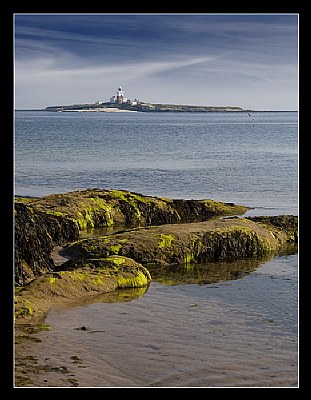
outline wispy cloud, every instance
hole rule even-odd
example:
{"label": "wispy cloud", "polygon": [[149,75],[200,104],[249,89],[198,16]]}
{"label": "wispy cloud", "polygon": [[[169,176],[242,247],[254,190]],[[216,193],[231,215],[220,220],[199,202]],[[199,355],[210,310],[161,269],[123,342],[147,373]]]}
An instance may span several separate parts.
{"label": "wispy cloud", "polygon": [[53,77],[62,79],[76,76],[81,78],[85,78],[90,76],[105,77],[121,75],[126,75],[129,79],[146,77],[161,73],[178,70],[187,67],[191,67],[210,62],[218,57],[207,56],[203,57],[177,57],[159,61],[149,61],[124,63],[120,65],[102,65],[80,66],[76,63],[74,58],[66,53],[60,54],[61,62],[54,57],[48,57],[39,59],[19,61],[16,65],[16,75],[23,76],[26,80],[32,77],[39,77],[47,79]]}

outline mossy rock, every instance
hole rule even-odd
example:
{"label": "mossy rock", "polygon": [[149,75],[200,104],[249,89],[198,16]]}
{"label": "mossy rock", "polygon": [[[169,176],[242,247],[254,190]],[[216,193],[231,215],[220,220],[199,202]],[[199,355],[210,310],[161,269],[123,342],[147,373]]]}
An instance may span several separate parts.
{"label": "mossy rock", "polygon": [[18,293],[15,297],[15,316],[17,321],[28,319],[35,320],[40,319],[49,309],[51,304],[60,303],[64,303],[73,299],[105,293],[114,291],[118,289],[131,288],[139,288],[150,285],[151,277],[149,271],[140,264],[126,257],[122,257],[114,255],[111,257],[72,262],[72,267],[65,271],[60,271],[43,275],[26,285]]}
{"label": "mossy rock", "polygon": [[298,242],[298,217],[291,215],[280,215],[276,216],[264,216],[248,217],[247,219],[263,225],[273,233],[274,232],[284,231],[290,237],[289,239],[294,242]]}
{"label": "mossy rock", "polygon": [[195,221],[202,221],[220,215],[239,215],[245,213],[250,207],[241,206],[230,203],[224,203],[211,200],[184,200],[161,198],[149,196],[123,190],[116,190],[86,189],[88,190],[77,191],[60,194],[54,194],[38,199],[37,198],[27,201],[27,204],[40,211],[51,215],[62,216],[72,219],[76,223],[80,230],[97,227],[124,226],[147,225],[156,225],[169,223]]}
{"label": "mossy rock", "polygon": [[[278,250],[283,244],[293,241],[292,227],[295,223],[294,220],[298,218],[292,215],[288,220],[292,223],[287,231],[284,223],[281,230],[274,225],[267,226],[267,220],[263,223],[241,218],[234,218],[214,219],[206,222],[182,224],[170,224],[157,227],[142,228],[115,234],[110,236],[108,242],[106,237],[102,237],[77,241],[69,245],[65,249],[68,255],[74,259],[104,258],[112,256],[117,248],[119,256],[129,257],[144,265],[153,264],[175,264],[210,261],[226,261],[249,258],[261,258],[274,251]],[[62,268],[67,268],[65,263]]]}
{"label": "mossy rock", "polygon": [[[51,195],[40,198],[29,198],[15,197],[15,281],[17,285],[22,285],[47,272],[53,271],[54,265],[51,255],[52,248],[57,244],[68,243],[79,238],[81,232],[91,228],[102,227],[125,226],[129,227],[175,223],[183,221],[201,221],[220,215],[243,214],[249,207],[239,206],[229,203],[216,202],[212,200],[176,200],[154,197],[121,190],[112,190],[88,189],[86,190]],[[118,255],[121,248],[119,243],[111,244],[108,256],[112,254]]]}

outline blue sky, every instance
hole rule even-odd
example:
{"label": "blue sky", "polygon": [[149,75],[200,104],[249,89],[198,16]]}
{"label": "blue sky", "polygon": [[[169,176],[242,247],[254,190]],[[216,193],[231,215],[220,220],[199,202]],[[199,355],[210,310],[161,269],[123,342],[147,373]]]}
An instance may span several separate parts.
{"label": "blue sky", "polygon": [[47,106],[106,101],[115,93],[118,86],[122,86],[128,98],[149,102],[202,105],[233,106],[261,110],[298,110],[298,15],[292,14],[111,14],[16,14],[14,18],[15,70],[15,108],[42,108]]}

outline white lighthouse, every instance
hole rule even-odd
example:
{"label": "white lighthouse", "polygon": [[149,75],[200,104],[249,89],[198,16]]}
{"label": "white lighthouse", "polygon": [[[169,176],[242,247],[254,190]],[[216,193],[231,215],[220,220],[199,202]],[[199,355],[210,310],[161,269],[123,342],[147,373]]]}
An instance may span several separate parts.
{"label": "white lighthouse", "polygon": [[122,104],[127,102],[128,101],[126,97],[124,97],[124,90],[123,92],[121,85],[117,90],[116,97],[115,95],[110,98],[110,103]]}
{"label": "white lighthouse", "polygon": [[122,104],[122,103],[127,100],[124,97],[124,91],[123,91],[121,86],[120,86],[117,91],[117,99],[116,99],[118,104]]}

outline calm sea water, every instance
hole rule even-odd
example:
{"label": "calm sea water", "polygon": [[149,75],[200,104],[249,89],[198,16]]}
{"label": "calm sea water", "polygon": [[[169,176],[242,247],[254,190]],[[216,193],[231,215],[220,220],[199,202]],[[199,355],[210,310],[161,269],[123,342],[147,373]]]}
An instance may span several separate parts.
{"label": "calm sea water", "polygon": [[257,208],[258,214],[297,214],[298,202],[298,115],[294,112],[254,112],[250,116],[246,113],[55,113],[40,111],[16,111],[15,116],[15,194],[20,195],[37,196],[89,188],[109,188],[124,189],[149,195],[189,199],[210,198],[221,201],[238,203]]}

